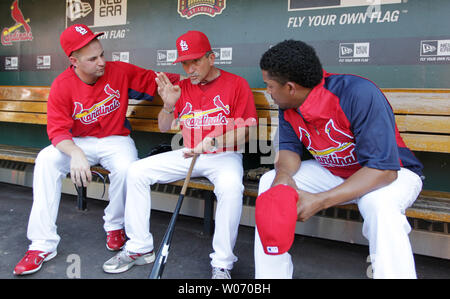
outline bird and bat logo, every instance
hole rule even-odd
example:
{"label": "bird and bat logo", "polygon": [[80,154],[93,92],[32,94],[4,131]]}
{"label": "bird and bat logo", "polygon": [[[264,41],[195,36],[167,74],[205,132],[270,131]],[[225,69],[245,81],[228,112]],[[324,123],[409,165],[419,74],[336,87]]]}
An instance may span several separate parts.
{"label": "bird and bat logo", "polygon": [[[195,112],[190,102],[187,102],[185,106],[179,115],[180,123],[184,124],[185,127],[190,128],[198,128],[206,126],[227,125],[228,123],[227,117],[230,113],[230,109],[229,105],[224,105],[221,100],[219,95],[214,97],[213,101],[215,108],[209,109],[208,110]],[[211,117],[211,114],[215,113],[220,112],[216,115]]]}
{"label": "bird and bat logo", "polygon": [[75,104],[74,111],[72,116],[74,120],[80,120],[84,124],[90,124],[96,122],[100,116],[106,115],[116,110],[121,106],[119,101],[120,95],[119,90],[115,90],[108,84],[104,87],[104,91],[108,96],[104,99],[87,109],[83,109],[83,104],[78,102],[73,103]]}
{"label": "bird and bat logo", "polygon": [[13,44],[13,42],[29,41],[33,40],[33,36],[31,28],[29,24],[30,20],[28,17],[26,20],[19,6],[19,0],[14,0],[10,6],[11,12],[11,16],[15,23],[12,27],[3,28],[1,35],[1,45],[9,46]]}
{"label": "bird and bat logo", "polygon": [[316,138],[312,139],[310,133],[302,127],[299,127],[299,138],[307,149],[321,165],[335,167],[353,165],[358,164],[358,162],[354,152],[355,148],[354,137],[339,129],[336,125],[333,119],[330,119],[324,127],[325,134],[321,134],[320,138]]}

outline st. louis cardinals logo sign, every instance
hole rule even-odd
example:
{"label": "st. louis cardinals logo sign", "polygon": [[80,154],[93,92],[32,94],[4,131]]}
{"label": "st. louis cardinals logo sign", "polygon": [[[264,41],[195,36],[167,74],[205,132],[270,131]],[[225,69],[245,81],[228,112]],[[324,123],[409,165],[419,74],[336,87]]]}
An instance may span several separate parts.
{"label": "st. louis cardinals logo sign", "polygon": [[178,0],[178,12],[180,16],[189,19],[197,15],[207,15],[213,17],[218,14],[222,13],[226,6],[226,0]]}
{"label": "st. louis cardinals logo sign", "polygon": [[29,24],[30,20],[28,17],[26,20],[19,6],[19,0],[15,0],[11,5],[10,10],[11,8],[11,18],[15,21],[15,25],[11,27],[3,29],[1,33],[1,44],[6,46],[10,46],[14,42],[29,41],[33,40],[33,37],[30,25]]}

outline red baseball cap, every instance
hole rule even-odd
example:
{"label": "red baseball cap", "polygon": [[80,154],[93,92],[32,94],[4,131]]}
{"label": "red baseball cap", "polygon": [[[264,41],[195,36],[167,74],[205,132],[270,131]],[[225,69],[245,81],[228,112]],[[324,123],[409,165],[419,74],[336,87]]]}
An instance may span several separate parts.
{"label": "red baseball cap", "polygon": [[83,24],[74,24],[63,31],[60,37],[60,42],[61,46],[65,53],[68,57],[75,51],[82,48],[95,38],[104,34],[104,32],[94,34],[90,28]]}
{"label": "red baseball cap", "polygon": [[211,46],[209,41],[206,35],[199,31],[189,31],[178,38],[176,42],[178,57],[173,63],[177,63],[182,61],[196,59],[200,58],[204,55],[209,51],[211,51]]}
{"label": "red baseball cap", "polygon": [[294,238],[297,219],[297,208],[298,194],[296,190],[290,186],[280,184],[273,187],[258,196],[256,201],[255,214],[256,225],[264,251],[267,255],[275,255],[282,254],[288,251],[292,245]]}

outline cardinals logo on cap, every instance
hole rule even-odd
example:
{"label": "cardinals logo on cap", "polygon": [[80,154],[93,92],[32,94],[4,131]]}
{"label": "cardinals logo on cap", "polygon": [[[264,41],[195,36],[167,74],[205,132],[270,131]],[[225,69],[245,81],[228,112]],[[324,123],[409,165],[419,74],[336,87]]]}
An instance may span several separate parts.
{"label": "cardinals logo on cap", "polygon": [[75,26],[75,30],[82,35],[84,35],[89,32],[84,28],[80,26]]}
{"label": "cardinals logo on cap", "polygon": [[209,51],[211,51],[211,46],[207,37],[203,32],[197,31],[190,31],[178,37],[176,42],[178,58],[172,63],[176,63],[188,60],[199,59]]}
{"label": "cardinals logo on cap", "polygon": [[180,46],[182,51],[186,51],[189,50],[188,43],[187,45],[186,41],[182,40],[180,42]]}

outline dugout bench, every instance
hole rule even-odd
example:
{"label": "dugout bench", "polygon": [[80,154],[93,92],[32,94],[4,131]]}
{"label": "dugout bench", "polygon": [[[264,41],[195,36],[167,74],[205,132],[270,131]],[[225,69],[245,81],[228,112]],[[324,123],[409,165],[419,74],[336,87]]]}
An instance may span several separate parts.
{"label": "dugout bench", "polygon": [[[419,152],[450,153],[450,90],[383,89],[394,111],[399,130],[405,142],[411,150]],[[46,125],[46,104],[50,87],[20,86],[0,86],[0,122],[5,122]],[[406,212],[406,216],[410,218],[441,222],[445,224],[444,233],[449,233],[447,224],[450,223],[450,192],[423,190],[414,204]],[[254,97],[260,124],[257,131],[252,132],[250,138],[265,142],[270,140],[278,127],[278,109],[269,96],[261,89],[253,89]],[[134,131],[153,132],[159,132],[157,121],[157,117],[162,105],[162,101],[157,95],[152,102],[130,99],[127,116]],[[213,186],[206,178],[192,178],[188,187],[200,190],[205,203],[204,210],[204,231],[210,235],[213,231],[214,199]],[[40,149],[20,146],[6,145],[0,145],[0,160],[14,161],[33,164]],[[258,182],[244,179],[244,196],[257,198]],[[78,209],[86,209],[86,188],[78,191]],[[353,204],[338,207],[349,212],[357,211],[357,206]],[[92,169],[104,174],[109,173],[104,169],[95,165]],[[176,186],[182,186],[183,180],[168,184]],[[167,133],[176,134],[176,130]],[[327,211],[320,212],[326,216]]]}

